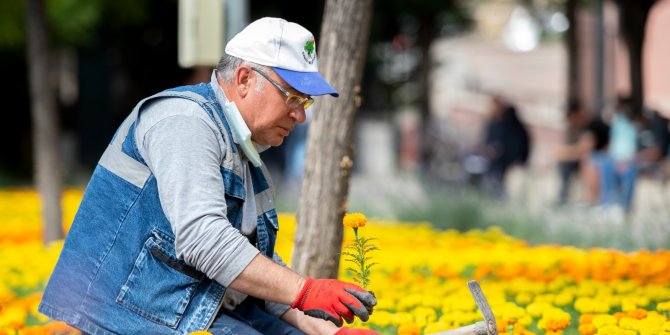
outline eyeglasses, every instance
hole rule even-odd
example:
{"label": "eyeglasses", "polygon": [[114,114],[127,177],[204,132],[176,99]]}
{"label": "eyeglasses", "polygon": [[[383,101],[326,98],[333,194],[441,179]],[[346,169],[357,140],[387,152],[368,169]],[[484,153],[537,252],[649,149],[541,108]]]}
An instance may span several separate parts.
{"label": "eyeglasses", "polygon": [[256,68],[252,67],[251,69],[257,72],[275,86],[286,98],[285,102],[288,107],[292,109],[297,108],[301,106],[306,110],[314,103],[314,99],[311,97],[302,97],[291,93],[284,88],[280,86],[277,82],[268,76],[267,74]]}

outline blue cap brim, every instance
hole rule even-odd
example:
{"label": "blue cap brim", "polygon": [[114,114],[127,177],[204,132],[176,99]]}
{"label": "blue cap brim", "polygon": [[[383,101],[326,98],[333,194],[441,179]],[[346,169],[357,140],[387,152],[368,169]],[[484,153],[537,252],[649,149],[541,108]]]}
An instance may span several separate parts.
{"label": "blue cap brim", "polygon": [[273,67],[273,70],[288,84],[296,90],[301,93],[312,96],[316,96],[329,94],[332,96],[337,97],[340,95],[326,81],[318,72],[302,72],[294,71]]}

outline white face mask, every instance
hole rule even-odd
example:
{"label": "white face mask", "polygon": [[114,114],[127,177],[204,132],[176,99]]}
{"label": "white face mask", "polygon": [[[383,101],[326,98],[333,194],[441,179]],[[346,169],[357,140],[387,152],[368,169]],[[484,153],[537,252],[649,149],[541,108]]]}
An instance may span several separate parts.
{"label": "white face mask", "polygon": [[224,105],[224,112],[236,141],[251,163],[256,167],[260,167],[262,164],[259,154],[251,139],[251,133],[248,127],[244,121],[234,102],[227,101]]}

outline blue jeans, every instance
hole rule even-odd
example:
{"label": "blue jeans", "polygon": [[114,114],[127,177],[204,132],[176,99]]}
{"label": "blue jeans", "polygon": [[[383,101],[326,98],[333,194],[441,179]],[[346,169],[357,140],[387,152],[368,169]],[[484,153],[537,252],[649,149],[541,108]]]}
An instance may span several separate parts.
{"label": "blue jeans", "polygon": [[599,152],[592,154],[591,158],[598,170],[600,177],[600,203],[606,205],[619,204],[626,212],[630,211],[633,200],[635,185],[638,172],[638,167],[636,163],[632,162],[622,166],[617,167],[617,165],[612,158],[605,153]]}
{"label": "blue jeans", "polygon": [[248,298],[232,311],[223,309],[216,318],[208,331],[215,335],[258,335],[265,334],[288,335],[303,335],[303,333],[286,322],[262,309],[255,299]]}
{"label": "blue jeans", "polygon": [[[214,335],[303,335],[305,334],[286,322],[262,309],[258,304],[259,300],[248,298],[232,311],[222,308],[208,331]],[[90,334],[82,331],[82,335],[92,335]]]}

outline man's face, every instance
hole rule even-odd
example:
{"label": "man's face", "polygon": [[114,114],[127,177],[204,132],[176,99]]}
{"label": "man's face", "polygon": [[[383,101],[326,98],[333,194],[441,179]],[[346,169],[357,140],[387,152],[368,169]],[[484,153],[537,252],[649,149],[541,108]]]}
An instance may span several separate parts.
{"label": "man's face", "polygon": [[[280,146],[283,142],[284,138],[290,134],[296,123],[303,123],[306,118],[305,111],[302,105],[291,109],[286,103],[286,96],[269,81],[257,72],[251,71],[253,84],[249,94],[251,94],[249,104],[250,112],[248,116],[245,120],[252,134],[252,140],[261,145]],[[285,90],[291,94],[303,97],[308,97],[296,91],[287,84],[272,71],[268,71],[266,74]]]}

